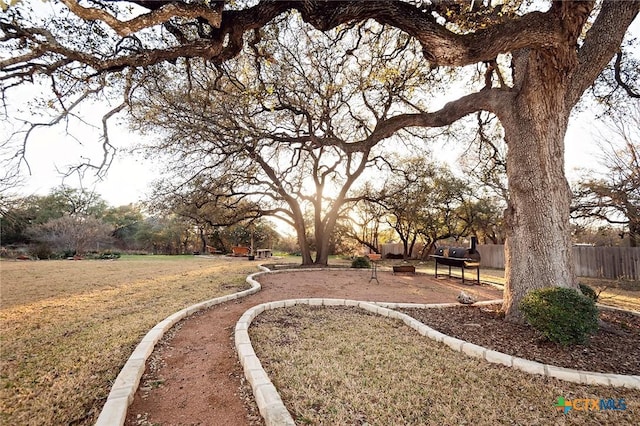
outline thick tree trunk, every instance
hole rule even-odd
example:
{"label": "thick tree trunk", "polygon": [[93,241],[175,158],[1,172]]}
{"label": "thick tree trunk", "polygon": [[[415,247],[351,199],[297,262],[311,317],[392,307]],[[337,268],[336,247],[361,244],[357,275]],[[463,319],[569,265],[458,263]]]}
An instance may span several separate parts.
{"label": "thick tree trunk", "polygon": [[409,245],[408,250],[408,257],[411,258],[413,257],[414,249],[417,238],[417,234],[414,234]]}
{"label": "thick tree trunk", "polygon": [[304,227],[304,223],[296,223],[296,231],[300,248],[302,260],[302,265],[304,266],[313,264],[313,261],[310,248],[310,245],[307,240],[306,235],[306,231]]}
{"label": "thick tree trunk", "polygon": [[401,236],[401,240],[403,245],[403,260],[408,260],[409,258],[409,243],[408,238],[405,238]]}
{"label": "thick tree trunk", "polygon": [[201,243],[201,253],[206,254],[208,253],[207,247],[207,243],[205,235],[204,230],[203,228],[199,226],[198,229],[198,233]]}
{"label": "thick tree trunk", "polygon": [[328,262],[329,252],[328,248],[329,244],[329,236],[323,236],[323,239],[326,238],[326,241],[318,242],[316,257],[314,264],[320,266],[328,266]]}
{"label": "thick tree trunk", "polygon": [[533,139],[529,126],[523,125],[517,132],[519,137],[510,141],[510,157],[517,157],[518,167],[508,172],[511,192],[508,208],[506,212],[507,236],[505,247],[506,267],[504,301],[503,309],[509,319],[519,320],[519,303],[523,296],[531,290],[550,286],[577,287],[573,267],[569,220],[570,193],[563,171],[563,156],[558,154],[549,155],[546,149],[539,149],[540,144],[558,147],[562,145],[564,134],[557,131],[551,132],[540,139]]}
{"label": "thick tree trunk", "polygon": [[307,238],[304,223],[301,221],[299,225],[296,226],[296,231],[301,252],[303,266],[310,266],[315,265],[324,266],[328,266],[329,239],[333,228],[328,232],[321,227],[320,229],[316,228],[314,231],[314,236],[316,244],[316,250],[315,261],[312,255],[311,246]]}
{"label": "thick tree trunk", "polygon": [[329,242],[330,232],[326,232],[324,228],[320,222],[320,226],[315,229],[316,254],[314,264],[320,266],[328,266]]}
{"label": "thick tree trunk", "polygon": [[520,301],[531,290],[552,286],[578,288],[573,268],[569,215],[571,192],[564,173],[564,139],[570,112],[565,105],[563,73],[552,66],[545,66],[549,57],[530,52],[529,64],[540,64],[536,70],[529,68],[525,86],[515,100],[508,118],[503,121],[508,149],[507,169],[510,197],[505,215],[507,237],[505,245],[505,285],[503,309],[508,320],[521,322]]}
{"label": "thick tree trunk", "polygon": [[330,240],[335,228],[338,216],[338,208],[334,206],[330,211],[326,213],[325,220],[319,222],[315,232],[317,250],[315,264],[321,266],[328,266],[329,249],[330,245]]}

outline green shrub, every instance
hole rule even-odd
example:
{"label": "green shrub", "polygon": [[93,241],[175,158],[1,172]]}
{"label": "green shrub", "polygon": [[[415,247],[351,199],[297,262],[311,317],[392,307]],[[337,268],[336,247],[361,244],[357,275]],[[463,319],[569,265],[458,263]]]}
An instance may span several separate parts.
{"label": "green shrub", "polygon": [[366,257],[357,257],[352,261],[351,268],[369,268],[371,267],[369,259]]}
{"label": "green shrub", "polygon": [[55,257],[50,247],[46,244],[40,244],[30,249],[30,256],[40,260],[46,260]]}
{"label": "green shrub", "polygon": [[118,259],[122,256],[119,252],[105,251],[104,252],[96,253],[95,254],[93,258],[95,259],[102,260],[109,260]]}
{"label": "green shrub", "polygon": [[562,345],[581,344],[586,342],[590,334],[598,330],[598,311],[594,301],[590,298],[573,289],[554,287],[549,287],[530,292],[522,299],[520,306],[526,321],[551,341]]}
{"label": "green shrub", "polygon": [[595,302],[593,303],[597,303],[598,301],[599,296],[597,292],[591,287],[585,284],[579,283],[579,287],[583,295],[589,298]]}
{"label": "green shrub", "polygon": [[85,255],[85,259],[98,260],[110,260],[119,259],[122,255],[118,252],[114,252],[107,250],[108,251],[100,252],[92,252],[88,253]]}

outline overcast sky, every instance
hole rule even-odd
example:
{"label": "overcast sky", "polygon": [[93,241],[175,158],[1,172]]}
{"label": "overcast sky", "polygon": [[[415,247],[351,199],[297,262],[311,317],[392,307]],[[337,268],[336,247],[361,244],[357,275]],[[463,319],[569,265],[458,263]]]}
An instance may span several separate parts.
{"label": "overcast sky", "polygon": [[[19,192],[24,195],[34,194],[45,195],[63,182],[62,178],[58,170],[66,170],[67,166],[79,162],[87,156],[95,163],[99,162],[102,154],[101,143],[97,137],[98,130],[74,132],[79,141],[65,134],[65,130],[61,128],[52,129],[43,128],[36,131],[30,140],[27,149],[27,159],[31,168],[32,176],[25,176],[25,187]],[[87,189],[95,189],[110,205],[115,206],[138,202],[146,196],[149,185],[160,168],[138,157],[127,154],[124,149],[131,146],[139,141],[139,136],[129,132],[123,127],[114,126],[111,130],[112,142],[122,151],[118,153],[105,179],[98,182],[91,171],[87,171],[82,183]],[[594,168],[598,166],[598,149],[595,136],[596,128],[592,117],[587,113],[572,121],[566,140],[566,170],[569,181],[577,177],[576,169]],[[78,176],[73,175],[64,179],[64,183],[77,188],[80,184]],[[455,161],[455,157],[445,147],[446,153],[439,156],[444,160]]]}
{"label": "overcast sky", "polygon": [[28,144],[26,157],[31,170],[31,176],[25,175],[26,184],[21,193],[45,195],[53,188],[63,184],[74,187],[84,186],[88,190],[96,190],[112,207],[137,202],[144,198],[148,187],[154,176],[154,166],[148,162],[124,152],[126,148],[140,138],[120,128],[112,128],[110,137],[119,150],[105,178],[101,180],[95,176],[95,171],[88,169],[81,180],[77,173],[64,178],[64,174],[70,166],[80,163],[88,158],[95,164],[99,164],[102,159],[101,141],[96,137],[97,131],[86,134],[79,133],[78,140],[65,134],[63,129],[43,129],[38,130]]}

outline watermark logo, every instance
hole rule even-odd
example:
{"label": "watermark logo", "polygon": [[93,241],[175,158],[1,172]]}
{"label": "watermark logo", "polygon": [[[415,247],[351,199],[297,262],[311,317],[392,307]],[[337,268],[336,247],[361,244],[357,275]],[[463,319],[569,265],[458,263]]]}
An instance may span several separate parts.
{"label": "watermark logo", "polygon": [[585,398],[568,400],[561,396],[557,398],[555,406],[558,411],[567,414],[570,410],[581,411],[621,411],[626,410],[626,403],[624,399],[605,399]]}
{"label": "watermark logo", "polygon": [[557,399],[555,406],[556,407],[558,411],[562,411],[566,414],[567,413],[572,409],[572,405],[571,401],[564,400],[566,399],[565,398],[560,396]]}

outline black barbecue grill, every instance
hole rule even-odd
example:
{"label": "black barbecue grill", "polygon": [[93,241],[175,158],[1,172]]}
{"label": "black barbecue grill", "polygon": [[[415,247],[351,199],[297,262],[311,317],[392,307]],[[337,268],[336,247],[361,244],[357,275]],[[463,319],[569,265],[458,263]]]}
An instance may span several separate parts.
{"label": "black barbecue grill", "polygon": [[481,258],[480,253],[476,250],[477,240],[474,236],[471,240],[471,245],[469,248],[459,247],[438,247],[435,252],[435,254],[430,256],[435,259],[435,277],[438,278],[438,264],[448,266],[448,277],[451,278],[451,267],[460,267],[462,274],[462,282],[465,283],[465,269],[476,269],[477,281],[478,285],[480,282],[480,264]]}

